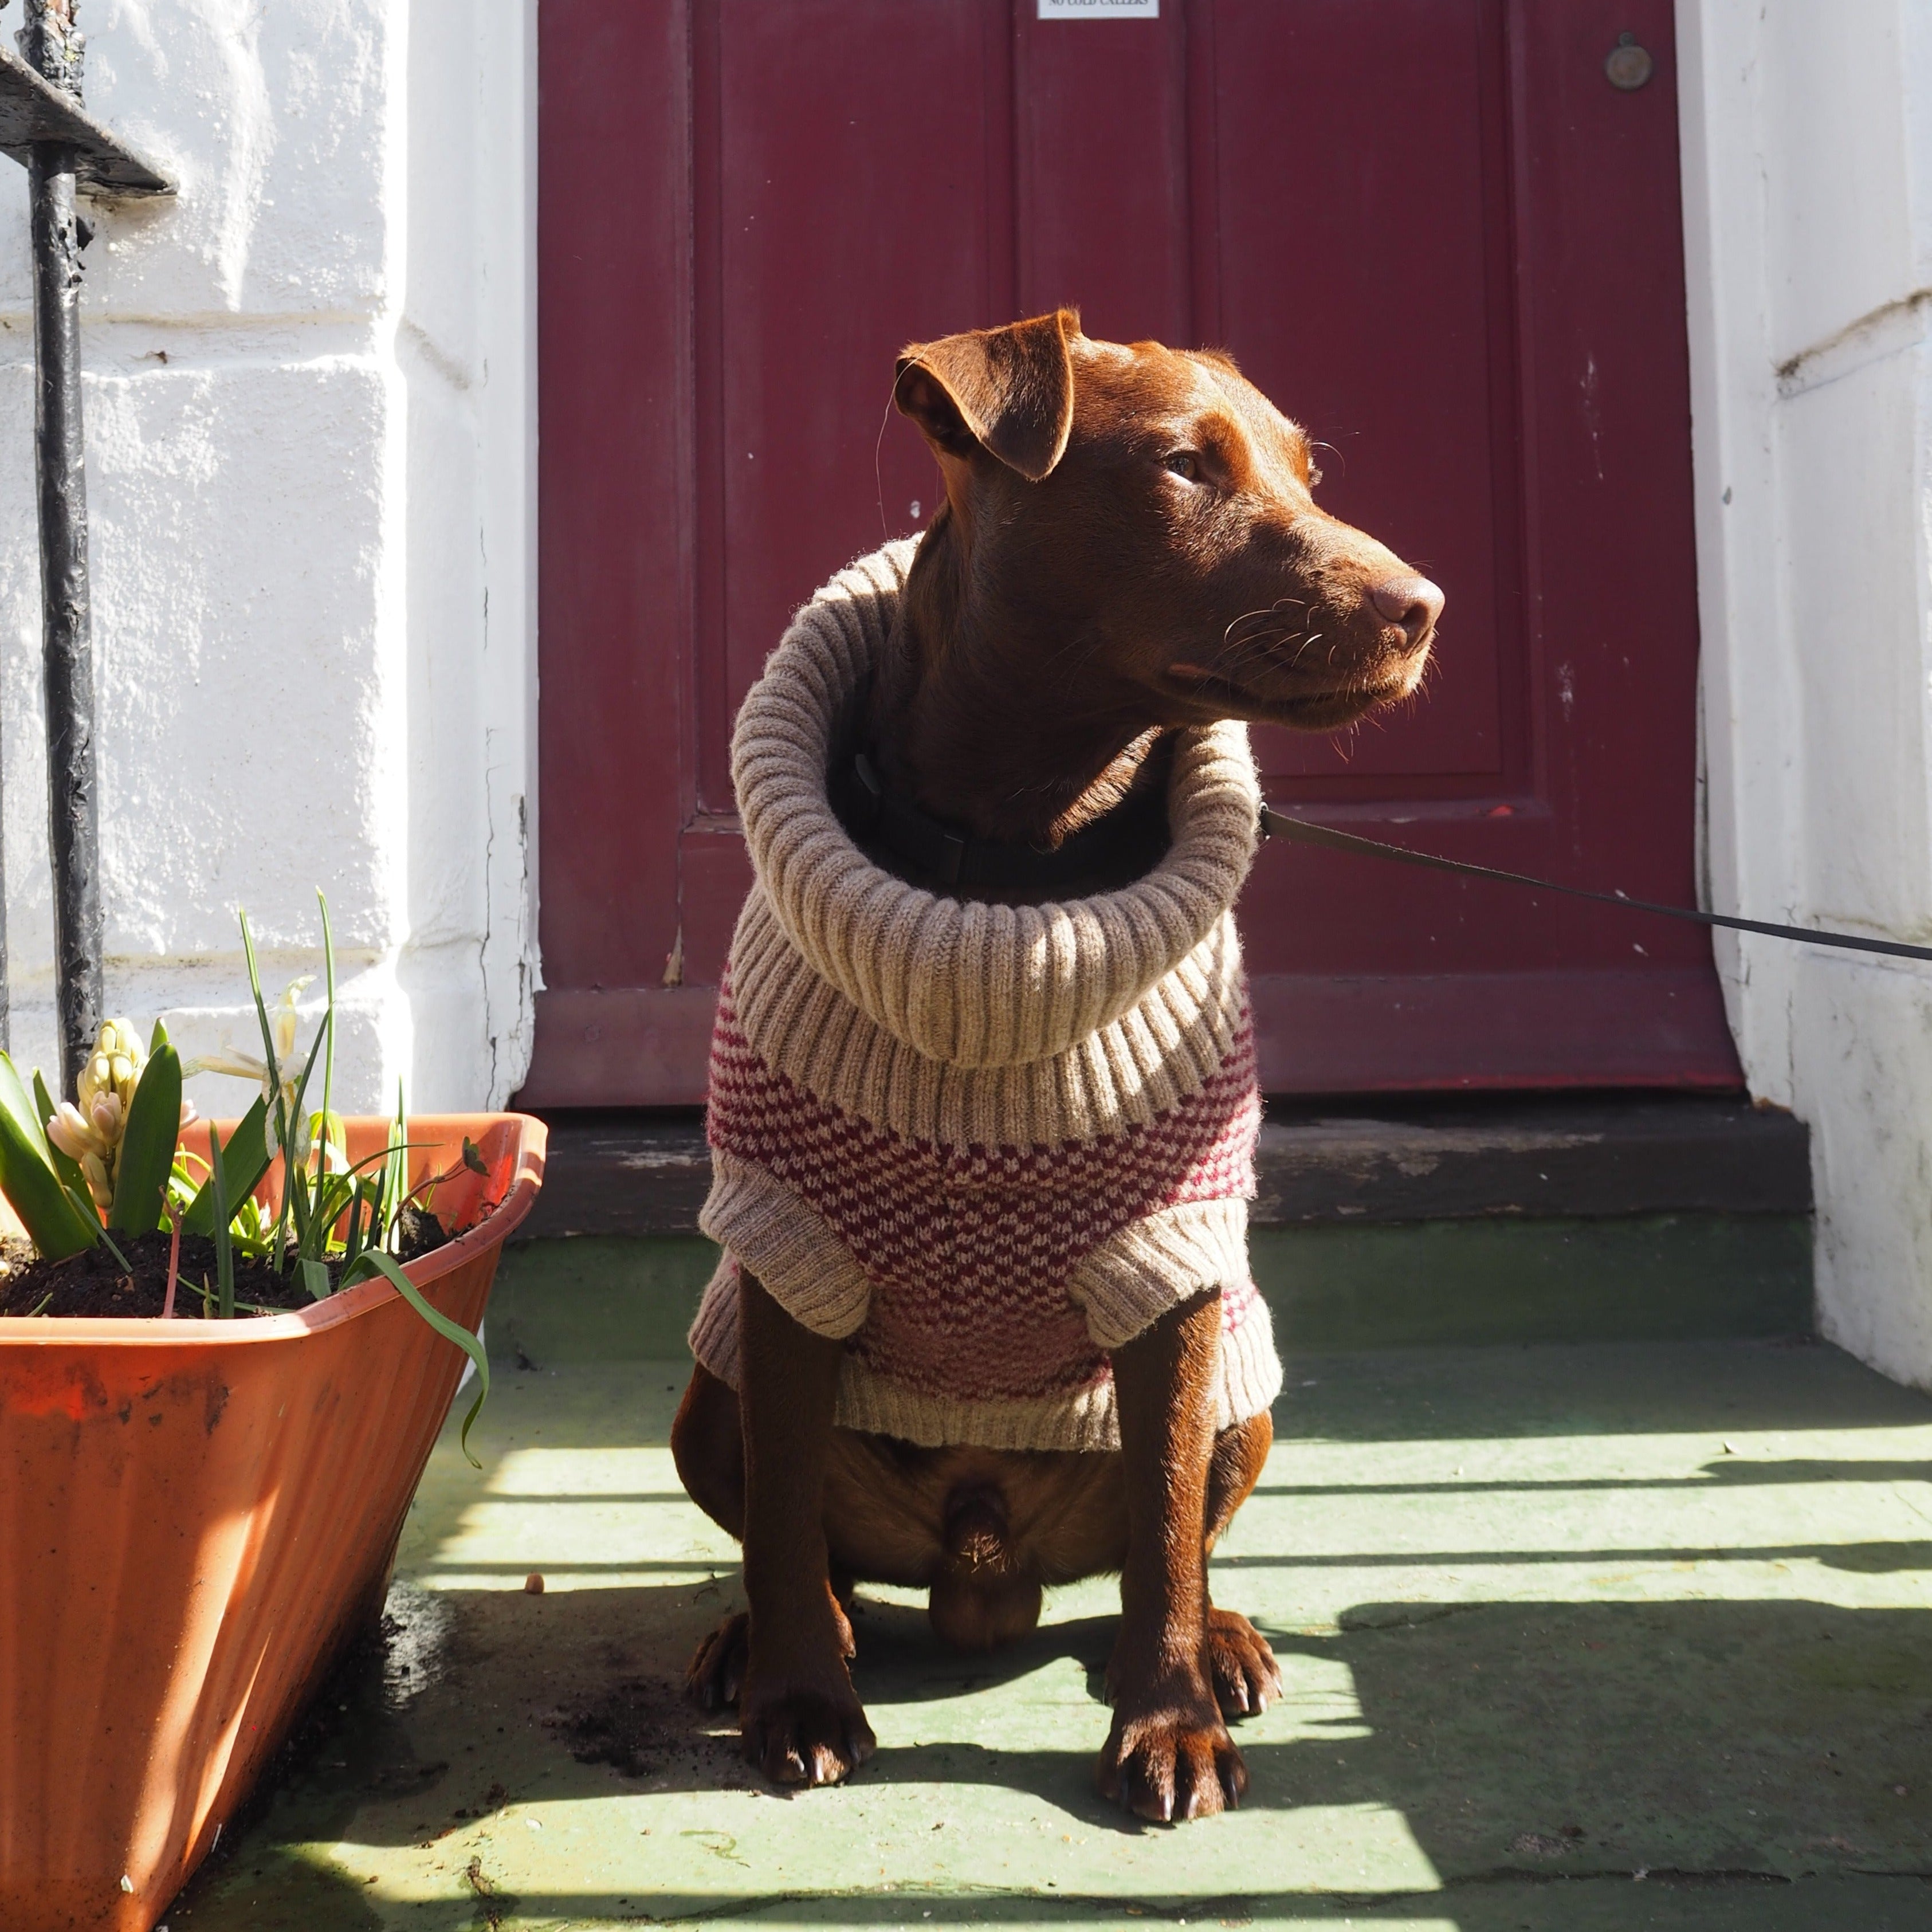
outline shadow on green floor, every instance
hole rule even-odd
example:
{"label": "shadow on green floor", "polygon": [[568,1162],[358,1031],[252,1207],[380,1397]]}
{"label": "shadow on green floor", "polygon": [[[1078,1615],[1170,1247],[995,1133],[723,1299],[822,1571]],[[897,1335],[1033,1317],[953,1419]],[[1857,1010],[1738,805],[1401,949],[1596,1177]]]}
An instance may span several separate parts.
{"label": "shadow on green floor", "polygon": [[[1396,1352],[1371,1358],[1312,1358],[1284,1397],[1263,1504],[1412,1499],[1443,1520],[1507,1495],[1514,1513],[1430,1534],[1421,1556],[1375,1540],[1295,1542],[1295,1525],[1215,1564],[1216,1596],[1256,1613],[1300,1691],[1291,1724],[1246,1726],[1252,1823],[1354,1811],[1394,1821],[1440,1886],[1349,1892],[1325,1852],[1323,1888],[1295,1888],[1282,1862],[1215,1824],[1171,1834],[1124,1819],[1094,1795],[1091,1764],[1108,1721],[1098,1694],[1113,1618],[1078,1614],[990,1659],[941,1651],[917,1608],[861,1597],[856,1683],[888,1743],[846,1792],[741,1804],[754,1784],[729,1731],[683,1703],[677,1676],[698,1639],[734,1602],[734,1582],[686,1553],[682,1580],[574,1589],[398,1588],[388,1655],[357,1663],[325,1694],[323,1720],[266,1805],[180,1900],[174,1932],[388,1932],[393,1928],[572,1926],[716,1918],[800,1926],[1390,1923],[1439,1932],[1630,1932],[1630,1928],[1898,1932],[1932,1924],[1932,1612],[1912,1572],[1932,1570],[1916,1486],[1867,1537],[1862,1496],[1924,1483],[1932,1466],[1903,1454],[1932,1420],[1932,1406],[1826,1348],[1749,1345]],[[971,1820],[1010,1816],[992,1801],[1013,1795],[1120,1862],[1161,1842],[1187,1848],[1184,1886],[1101,1896],[1090,1863],[1066,1896],[1031,1888],[786,1882],[747,1840],[744,1860],[722,1846],[744,1824],[824,1818],[836,1844],[871,1842],[857,1816],[930,1792]],[[605,1375],[510,1370],[485,1414],[484,1478],[440,1452],[432,1481],[452,1486],[414,1572],[433,1580],[461,1514],[484,1498],[536,1514],[583,1504],[577,1495],[492,1482],[524,1449],[651,1448],[640,1479],[599,1505],[683,1509],[656,1475],[678,1371]],[[719,1826],[703,1887],[628,1850],[616,1869],[652,1885],[516,1886],[514,1867],[464,1835],[510,1807],[530,1811],[592,1800],[602,1816],[648,1798],[678,1807],[675,1837]],[[389,1858],[447,1844],[449,1895],[418,1905],[363,1888],[342,1867],[352,1853]],[[1860,1431],[1909,1431],[1861,1460],[1856,1437],[1721,1453],[1731,1432]],[[1333,1626],[1297,1623],[1314,1568],[1361,1571]],[[1775,1486],[1796,1534],[1720,1533]],[[621,1750],[576,1727],[620,1685],[630,1690]],[[1629,1600],[1565,1600],[1545,1576],[1582,1564]],[[1900,1576],[1899,1598],[1859,1607],[1816,1600],[1852,1580]],[[1394,1565],[1464,1573],[1464,1598],[1380,1576]],[[1561,1512],[1610,1492],[1630,1499],[1612,1534]],[[479,1545],[446,1559],[455,1571],[515,1570]],[[1486,1593],[1486,1565],[1512,1565],[1522,1600]],[[1630,1460],[1682,1435],[1670,1477]],[[558,1570],[593,1580],[608,1551],[592,1543]],[[1802,1506],[1820,1485],[1844,1487],[1822,1526]],[[1700,1562],[1758,1565],[1726,1594]],[[1498,1445],[1462,1480],[1462,1443]],[[1294,1480],[1320,1451],[1336,1481]],[[715,1793],[738,1807],[726,1816],[692,1804]],[[1702,1513],[1646,1514],[1708,1495]],[[1346,1516],[1344,1535],[1391,1518]],[[1361,1460],[1380,1444],[1386,1480]]]}
{"label": "shadow on green floor", "polygon": [[[1288,1891],[1126,1901],[1116,1894],[1046,1898],[1030,1892],[935,1891],[918,1887],[806,1894],[685,1913],[675,1896],[592,1891],[520,1894],[500,1888],[479,1870],[469,1913],[422,1915],[422,1923],[470,1932],[512,1932],[525,1927],[575,1928],[633,1924],[723,1922],[760,1926],[916,1929],[980,1925],[1026,1928],[1180,1925],[1270,1928],[1407,1926],[1414,1932],[1924,1932],[1932,1903],[1925,1881],[1913,1877],[1812,1877],[1793,1882],[1658,1873],[1637,1892],[1626,1874],[1600,1880],[1552,1876],[1496,1886],[1488,1882],[1388,1899]],[[266,1900],[250,1932],[375,1932],[394,1922],[373,1912],[352,1886],[335,1882],[296,1908]]]}
{"label": "shadow on green floor", "polygon": [[685,1337],[703,1288],[717,1264],[718,1249],[702,1237],[664,1236],[646,1239],[586,1236],[510,1244],[503,1251],[486,1322],[491,1360],[545,1367],[584,1362],[688,1360]]}
{"label": "shadow on green floor", "polygon": [[[1250,1243],[1254,1276],[1269,1302],[1278,1334],[1304,1353],[1409,1346],[1759,1338],[1807,1334],[1811,1327],[1811,1228],[1806,1216],[1688,1214],[1604,1220],[1449,1220],[1409,1225],[1256,1229]],[[493,1357],[538,1364],[668,1359],[683,1354],[685,1335],[718,1251],[698,1236],[584,1237],[513,1244],[504,1256],[488,1324]]]}
{"label": "shadow on green floor", "polygon": [[1811,1226],[1808,1216],[1684,1214],[1603,1219],[1444,1220],[1391,1226],[1258,1228],[1250,1234],[1250,1264],[1281,1332],[1304,1352],[1419,1346],[1760,1338],[1810,1333],[1812,1325]]}
{"label": "shadow on green floor", "polygon": [[[1808,1602],[1492,1603],[1360,1604],[1332,1637],[1268,1631],[1292,1679],[1297,1659],[1346,1666],[1360,1714],[1288,1743],[1247,1741],[1250,1810],[1362,1805],[1398,1813],[1443,1882],[1532,1887],[1652,1874],[1768,1886],[1817,1874],[1932,1875],[1932,1612],[1847,1610]],[[283,1792],[227,1869],[212,1869],[197,1891],[239,1905],[246,1893],[281,1916],[198,1918],[197,1924],[359,1927],[382,1922],[340,1912],[353,1892],[281,1846],[319,1843],[413,1844],[505,1802],[746,1787],[731,1738],[679,1701],[673,1678],[688,1647],[717,1612],[684,1586],[558,1594],[454,1593],[449,1647],[464,1669],[401,1711],[377,1671],[334,1686],[343,1721],[286,1774]],[[1107,1724],[1098,1689],[1113,1622],[1095,1617],[1052,1626],[992,1659],[961,1659],[942,1651],[914,1609],[863,1603],[856,1683],[874,1714],[1016,1685],[1062,1658],[1077,1664],[1094,1700],[1084,1736],[1008,1747],[958,1738],[880,1750],[851,1788],[992,1786],[1029,1794],[1086,1828],[1132,1838],[1160,1831],[1124,1818],[1094,1793],[1092,1756]],[[630,1778],[574,1756],[568,1713],[610,1675],[647,1679]],[[715,1893],[519,1899],[522,1919],[722,1916]],[[1193,1916],[1320,1916],[1320,1896],[1252,1892],[1230,1874],[1228,1887],[1144,1904]],[[1012,1918],[1022,1901],[978,1896],[919,1900],[958,1920]],[[876,1923],[885,1904],[853,1899],[842,1922]],[[1420,1916],[1441,1918],[1450,1901],[1436,1892],[1409,1901]],[[1091,1917],[1101,1906],[1054,1900],[1054,1921]]]}

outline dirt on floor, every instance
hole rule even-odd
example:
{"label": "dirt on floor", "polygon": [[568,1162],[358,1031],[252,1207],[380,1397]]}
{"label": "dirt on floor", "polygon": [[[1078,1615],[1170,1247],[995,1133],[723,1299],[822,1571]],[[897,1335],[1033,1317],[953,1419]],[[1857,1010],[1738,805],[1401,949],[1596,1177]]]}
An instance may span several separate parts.
{"label": "dirt on floor", "polygon": [[680,1682],[661,1677],[633,1678],[618,1683],[592,1701],[572,1709],[558,1726],[579,1763],[608,1765],[628,1778],[648,1778],[680,1765],[694,1770],[718,1754],[715,1742],[700,1731],[698,1720]]}
{"label": "dirt on floor", "polygon": [[[22,1240],[0,1240],[0,1317],[159,1318],[164,1312],[170,1270],[172,1236],[160,1231],[113,1238],[132,1268],[126,1270],[106,1243],[59,1261],[44,1260]],[[238,1251],[233,1256],[236,1316],[248,1318],[307,1308],[314,1299],[296,1272],[280,1273]],[[213,1312],[218,1274],[214,1242],[205,1236],[184,1235],[181,1238],[174,1315],[197,1318]],[[412,1205],[401,1215],[399,1259],[407,1263],[444,1244],[452,1237],[433,1214]],[[328,1264],[332,1289],[342,1271],[339,1260]]]}

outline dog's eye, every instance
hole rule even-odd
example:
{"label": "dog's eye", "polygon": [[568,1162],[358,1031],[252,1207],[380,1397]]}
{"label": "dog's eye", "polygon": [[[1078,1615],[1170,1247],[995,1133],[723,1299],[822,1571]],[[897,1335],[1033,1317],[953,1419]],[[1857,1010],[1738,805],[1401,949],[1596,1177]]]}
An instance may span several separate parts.
{"label": "dog's eye", "polygon": [[1165,459],[1165,466],[1172,472],[1189,481],[1198,481],[1200,473],[1198,460],[1192,452],[1183,451],[1172,453]]}

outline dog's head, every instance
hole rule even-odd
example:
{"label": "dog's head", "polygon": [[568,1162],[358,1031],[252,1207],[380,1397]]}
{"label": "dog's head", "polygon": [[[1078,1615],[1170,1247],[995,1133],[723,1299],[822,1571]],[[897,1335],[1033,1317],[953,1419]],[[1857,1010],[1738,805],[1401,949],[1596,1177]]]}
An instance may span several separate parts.
{"label": "dog's head", "polygon": [[1220,354],[1088,340],[1072,310],[908,347],[898,361],[894,401],[920,428],[939,461],[969,580],[1026,603],[1029,632],[1045,620],[1079,651],[1094,699],[1166,726],[1232,717],[1325,732],[1414,689],[1422,677],[1443,595],[1376,540],[1319,508],[1309,440]]}

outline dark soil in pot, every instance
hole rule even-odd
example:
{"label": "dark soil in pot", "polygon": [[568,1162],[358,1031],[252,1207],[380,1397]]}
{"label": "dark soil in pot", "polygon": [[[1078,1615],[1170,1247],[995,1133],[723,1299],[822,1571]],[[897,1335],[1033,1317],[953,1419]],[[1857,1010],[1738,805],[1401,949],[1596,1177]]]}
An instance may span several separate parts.
{"label": "dark soil in pot", "polygon": [[[114,1238],[134,1268],[130,1276],[104,1244],[58,1262],[43,1260],[22,1240],[0,1240],[0,1316],[124,1318],[160,1317],[165,1305],[171,1244],[168,1232]],[[298,1310],[314,1304],[296,1273],[279,1274],[237,1251],[233,1256],[237,1318]],[[214,1243],[207,1237],[182,1237],[174,1315],[198,1318],[214,1311],[218,1271]],[[429,1253],[452,1238],[434,1215],[412,1206],[402,1214],[399,1259],[405,1263]],[[338,1260],[329,1264],[332,1286],[342,1272]]]}

